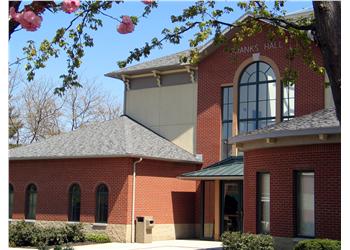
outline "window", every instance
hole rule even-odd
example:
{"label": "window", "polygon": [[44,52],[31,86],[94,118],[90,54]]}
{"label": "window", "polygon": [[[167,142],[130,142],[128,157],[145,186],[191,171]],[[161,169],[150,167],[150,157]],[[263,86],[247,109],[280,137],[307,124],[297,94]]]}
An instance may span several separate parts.
{"label": "window", "polygon": [[259,173],[258,176],[258,231],[259,233],[268,234],[270,233],[270,174],[268,173]]}
{"label": "window", "polygon": [[290,120],[290,119],[294,118],[295,114],[295,85],[283,85],[282,92],[282,121]]}
{"label": "window", "polygon": [[108,189],[106,185],[104,184],[100,184],[102,185],[99,185],[96,191],[96,222],[101,223],[107,223],[108,213]]}
{"label": "window", "polygon": [[298,172],[297,175],[297,235],[307,237],[315,237],[315,231],[314,196],[314,172]]}
{"label": "window", "polygon": [[80,198],[81,194],[79,185],[78,184],[74,184],[70,187],[69,192],[69,211],[68,220],[71,221],[80,221]]}
{"label": "window", "polygon": [[9,184],[9,218],[12,218],[13,210],[14,194],[14,190],[12,184]]}
{"label": "window", "polygon": [[240,77],[239,84],[239,106],[238,110],[239,130],[240,133],[248,132],[274,123],[276,114],[276,78],[271,66],[263,62],[255,62],[246,67]]}
{"label": "window", "polygon": [[36,216],[37,197],[37,189],[35,185],[33,184],[31,184],[27,186],[26,192],[25,217],[25,219],[31,219],[35,220]]}
{"label": "window", "polygon": [[232,86],[230,87],[226,87],[222,88],[222,159],[224,159],[230,156],[231,154],[232,146],[227,143],[229,138],[232,137],[232,126],[233,104],[233,88]]}

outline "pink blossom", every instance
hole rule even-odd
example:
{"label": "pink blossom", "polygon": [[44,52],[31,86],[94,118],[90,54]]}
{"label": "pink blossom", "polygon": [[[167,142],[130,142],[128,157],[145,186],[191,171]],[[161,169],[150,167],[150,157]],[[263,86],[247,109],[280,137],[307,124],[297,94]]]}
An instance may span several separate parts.
{"label": "pink blossom", "polygon": [[130,17],[128,16],[124,16],[122,17],[122,21],[119,25],[117,29],[117,31],[121,34],[125,34],[130,33],[134,31],[134,26],[135,26],[132,21]]}
{"label": "pink blossom", "polygon": [[74,12],[78,9],[80,5],[80,1],[78,0],[64,0],[62,3],[61,7],[64,12],[65,10],[65,12],[70,14],[70,13]]}
{"label": "pink blossom", "polygon": [[33,11],[29,10],[24,10],[23,12],[19,13],[18,14],[12,6],[10,9],[10,15],[16,22],[20,23],[22,27],[28,31],[35,31],[41,26],[42,18],[34,13]]}
{"label": "pink blossom", "polygon": [[142,2],[147,5],[151,5],[154,1],[155,0],[146,0],[142,1]]}

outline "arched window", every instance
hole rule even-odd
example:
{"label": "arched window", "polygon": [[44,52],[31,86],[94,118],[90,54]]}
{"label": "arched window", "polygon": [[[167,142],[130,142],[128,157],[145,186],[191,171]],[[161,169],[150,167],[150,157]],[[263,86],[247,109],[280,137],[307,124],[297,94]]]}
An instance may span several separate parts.
{"label": "arched window", "polygon": [[260,62],[255,62],[247,66],[240,76],[239,85],[239,124],[239,132],[242,133],[251,131],[274,123],[276,116],[276,79],[275,74],[271,66],[264,62],[258,61]]}
{"label": "arched window", "polygon": [[78,184],[72,184],[69,190],[69,209],[68,220],[71,221],[80,221],[80,203],[81,195],[80,188]]}
{"label": "arched window", "polygon": [[12,218],[13,210],[14,194],[14,190],[12,184],[9,184],[9,218]]}
{"label": "arched window", "polygon": [[37,196],[37,189],[35,185],[33,184],[29,184],[26,190],[25,213],[25,219],[35,219],[36,217]]}
{"label": "arched window", "polygon": [[101,184],[97,187],[96,194],[96,222],[101,223],[107,223],[108,213],[108,189],[106,185],[105,184]]}

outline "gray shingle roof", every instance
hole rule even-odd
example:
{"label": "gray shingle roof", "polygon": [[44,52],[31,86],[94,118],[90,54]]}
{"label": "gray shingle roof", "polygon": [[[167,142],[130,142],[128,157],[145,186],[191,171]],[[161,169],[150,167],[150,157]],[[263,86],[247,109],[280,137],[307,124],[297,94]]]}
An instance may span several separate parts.
{"label": "gray shingle roof", "polygon": [[200,170],[182,174],[177,178],[184,179],[214,179],[218,178],[222,179],[230,177],[243,177],[244,173],[244,169],[243,156],[231,156],[231,157],[211,165],[205,168]]}
{"label": "gray shingle roof", "polygon": [[169,141],[126,116],[122,116],[116,119],[104,122],[94,123],[70,132],[51,137],[47,139],[29,145],[11,149],[9,153],[10,160],[33,159],[81,158],[102,157],[142,157],[152,159],[192,162],[200,162],[192,154]]}
{"label": "gray shingle roof", "polygon": [[318,134],[322,133],[329,134],[333,134],[340,133],[340,126],[339,122],[336,117],[335,108],[328,108],[322,110],[292,119],[291,120],[268,126],[264,128],[252,131],[248,133],[243,134],[233,137],[229,141],[229,143],[234,143],[266,138],[274,138],[288,136],[297,136]]}
{"label": "gray shingle roof", "polygon": [[190,50],[186,50],[184,51],[183,51],[168,55],[148,61],[131,66],[124,68],[105,74],[106,76],[118,78],[122,74],[138,74],[143,73],[150,70],[160,70],[173,69],[177,67],[183,65],[187,65],[180,62],[180,57],[182,56],[189,55]]}

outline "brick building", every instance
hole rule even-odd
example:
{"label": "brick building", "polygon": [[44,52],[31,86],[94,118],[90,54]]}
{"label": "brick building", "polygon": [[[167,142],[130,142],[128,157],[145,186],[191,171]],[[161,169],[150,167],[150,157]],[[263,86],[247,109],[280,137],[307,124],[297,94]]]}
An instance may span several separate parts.
{"label": "brick building", "polygon": [[[340,126],[335,116],[330,89],[325,86],[326,77],[315,73],[303,64],[301,59],[297,57],[292,66],[299,74],[296,84],[292,86],[284,86],[280,81],[287,63],[286,54],[293,41],[287,45],[281,40],[269,41],[267,33],[273,27],[263,22],[263,31],[245,40],[237,51],[231,54],[224,49],[229,45],[215,45],[212,41],[200,48],[200,62],[196,65],[180,63],[180,56],[187,55],[189,51],[174,54],[109,73],[105,76],[121,79],[125,84],[124,101],[124,116],[116,120],[89,126],[27,146],[10,150],[10,208],[13,219],[35,219],[37,223],[80,221],[88,228],[106,230],[115,241],[131,241],[133,237],[133,223],[136,216],[152,215],[155,220],[154,239],[192,238],[218,239],[223,231],[240,231],[256,233],[268,233],[275,237],[278,247],[289,249],[291,244],[301,238],[310,237],[340,239]],[[322,64],[320,50],[314,45],[313,50],[317,61]],[[234,28],[224,32],[229,39],[238,30]],[[72,202],[72,196],[79,196],[79,204]],[[298,13],[305,16],[311,13]]]}

